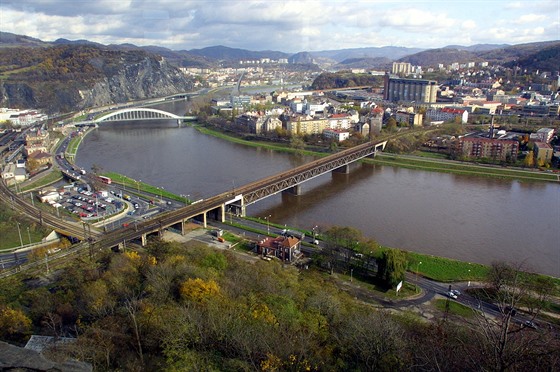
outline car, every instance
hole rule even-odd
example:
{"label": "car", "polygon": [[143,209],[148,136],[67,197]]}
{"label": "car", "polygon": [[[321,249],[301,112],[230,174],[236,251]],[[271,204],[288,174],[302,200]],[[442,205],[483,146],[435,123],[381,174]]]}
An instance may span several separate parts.
{"label": "car", "polygon": [[316,238],[314,241],[313,239],[313,244],[318,245],[319,245],[319,242]]}
{"label": "car", "polygon": [[457,299],[457,295],[451,291],[449,291],[448,293],[447,291],[447,296],[450,298]]}
{"label": "car", "polygon": [[461,292],[459,290],[455,289],[451,290],[451,292],[457,296],[460,296],[461,294]]}
{"label": "car", "polygon": [[525,326],[533,329],[537,329],[538,327],[536,323],[530,320],[528,320],[524,322],[524,324]]}

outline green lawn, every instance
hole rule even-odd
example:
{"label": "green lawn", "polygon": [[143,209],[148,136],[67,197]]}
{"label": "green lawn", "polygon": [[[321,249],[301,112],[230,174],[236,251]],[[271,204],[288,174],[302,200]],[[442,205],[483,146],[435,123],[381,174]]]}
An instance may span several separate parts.
{"label": "green lawn", "polygon": [[468,318],[475,316],[475,310],[469,307],[459,303],[452,300],[442,299],[438,299],[435,304],[436,308],[444,312],[446,306],[446,302],[449,301],[449,313],[455,315]]}
{"label": "green lawn", "polygon": [[460,261],[446,258],[422,254],[411,252],[407,252],[409,265],[408,270],[412,272],[428,278],[442,282],[461,281],[476,281],[485,279],[489,270],[488,266]]}

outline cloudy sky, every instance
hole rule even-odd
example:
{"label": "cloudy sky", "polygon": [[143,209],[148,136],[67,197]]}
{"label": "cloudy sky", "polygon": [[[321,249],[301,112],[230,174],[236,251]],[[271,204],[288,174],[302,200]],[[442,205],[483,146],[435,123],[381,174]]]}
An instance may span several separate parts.
{"label": "cloudy sky", "polygon": [[560,40],[560,0],[513,1],[507,0],[434,0],[430,1],[330,0],[150,0],[0,0],[0,30],[29,36],[50,42],[62,37],[70,40],[85,39],[105,44],[131,43],[140,46],[155,45],[177,50],[187,50],[217,45],[254,50],[276,50],[286,52],[312,51],[364,47],[398,46],[424,48],[436,48],[454,44],[465,46],[484,43],[501,44],[516,44],[541,41]]}

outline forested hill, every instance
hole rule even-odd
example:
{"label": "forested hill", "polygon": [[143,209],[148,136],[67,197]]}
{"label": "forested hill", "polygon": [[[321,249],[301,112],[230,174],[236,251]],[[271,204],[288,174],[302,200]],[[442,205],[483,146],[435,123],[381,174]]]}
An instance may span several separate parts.
{"label": "forested hill", "polygon": [[323,73],[314,80],[312,84],[312,89],[314,90],[327,89],[372,85],[380,85],[383,77],[377,76],[373,76],[369,74],[356,74],[342,71],[335,73]]}
{"label": "forested hill", "polygon": [[174,67],[170,65],[160,56],[141,50],[114,50],[91,45],[59,45],[48,47],[25,47],[3,48],[0,54],[0,106],[44,109],[48,112],[69,111],[92,106],[110,104],[171,94],[191,89],[191,82]]}

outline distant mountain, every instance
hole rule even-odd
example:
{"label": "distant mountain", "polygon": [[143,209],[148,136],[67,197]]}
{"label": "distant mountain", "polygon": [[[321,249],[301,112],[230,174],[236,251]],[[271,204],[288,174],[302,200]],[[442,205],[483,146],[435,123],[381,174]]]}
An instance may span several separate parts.
{"label": "distant mountain", "polygon": [[330,70],[355,69],[385,69],[390,70],[393,61],[391,59],[384,57],[378,57],[374,58],[353,58],[347,59],[333,66],[331,66]]}
{"label": "distant mountain", "polygon": [[410,48],[386,46],[384,47],[352,48],[351,49],[333,50],[314,52],[310,52],[311,56],[318,57],[329,58],[334,60],[337,62],[341,62],[348,59],[355,58],[376,58],[381,57],[390,58],[391,60],[395,60],[405,56],[417,53],[424,50],[419,48]]}
{"label": "distant mountain", "polygon": [[4,32],[0,31],[0,47],[19,47],[17,46],[23,47],[27,46],[28,47],[44,47],[50,45],[38,39],[37,39],[22,35],[17,35],[12,33]]}
{"label": "distant mountain", "polygon": [[398,62],[407,62],[413,65],[428,66],[434,67],[440,64],[448,65],[455,62],[462,63],[473,61],[479,61],[479,59],[475,53],[469,51],[451,48],[442,48],[438,49],[433,49],[427,50],[411,55],[399,59]]}
{"label": "distant mountain", "polygon": [[477,45],[468,46],[454,45],[450,45],[443,48],[446,49],[454,49],[463,50],[471,52],[480,52],[492,50],[494,49],[505,48],[511,46],[508,44],[475,44]]}
{"label": "distant mountain", "polygon": [[310,64],[315,63],[315,61],[313,57],[310,53],[306,52],[301,52],[293,55],[288,58],[288,62],[294,64]]}
{"label": "distant mountain", "polygon": [[552,73],[560,71],[560,41],[554,44],[519,58],[513,61],[504,63],[504,66],[509,68],[518,67],[524,70],[534,71],[536,70],[552,72]]}
{"label": "distant mountain", "polygon": [[51,44],[60,45],[90,45],[102,47],[105,47],[105,45],[98,43],[82,39],[76,40],[70,40],[62,38],[60,38],[56,40]]}
{"label": "distant mountain", "polygon": [[251,51],[243,49],[231,48],[223,46],[214,46],[200,49],[194,49],[187,51],[191,54],[213,59],[218,60],[232,61],[249,60],[253,60],[263,58],[269,58],[273,59],[288,58],[290,55],[286,53],[275,51]]}

